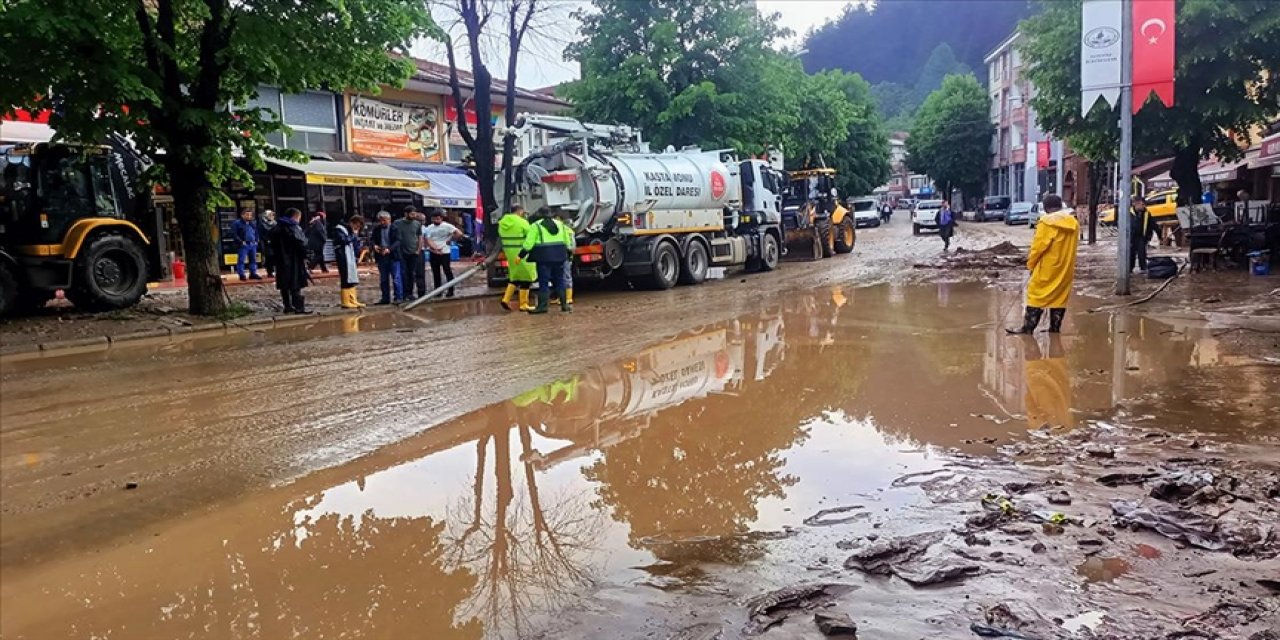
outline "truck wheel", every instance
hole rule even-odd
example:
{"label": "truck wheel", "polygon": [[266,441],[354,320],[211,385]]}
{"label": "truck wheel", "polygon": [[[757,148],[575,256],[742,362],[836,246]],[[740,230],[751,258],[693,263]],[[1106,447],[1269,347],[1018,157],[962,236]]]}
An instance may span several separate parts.
{"label": "truck wheel", "polygon": [[838,232],[835,239],[835,251],[838,255],[852,253],[856,239],[856,231],[854,223],[851,219],[845,218],[839,226]]}
{"label": "truck wheel", "polygon": [[679,276],[679,283],[683,285],[694,285],[701,284],[706,280],[709,268],[709,258],[706,247],[701,242],[694,240],[687,245]]}
{"label": "truck wheel", "polygon": [[672,288],[677,283],[680,273],[680,259],[675,247],[669,242],[661,242],[654,247],[650,273],[645,277],[644,282],[648,288],[656,290],[664,290]]}
{"label": "truck wheel", "polygon": [[820,240],[822,248],[820,258],[828,258],[835,255],[832,223],[829,219],[820,221],[816,225],[816,232]]}
{"label": "truck wheel", "polygon": [[17,277],[8,264],[4,262],[0,262],[0,317],[6,317],[16,312],[19,293],[19,286]]}
{"label": "truck wheel", "polygon": [[109,310],[129,307],[137,303],[146,291],[147,277],[146,261],[141,248],[136,240],[119,235],[101,235],[92,239],[75,261],[71,289],[66,292],[69,298],[77,307],[87,310]]}
{"label": "truck wheel", "polygon": [[766,272],[775,270],[780,262],[780,253],[778,241],[776,237],[769,233],[765,233],[762,238],[761,243],[761,256],[757,263],[759,271]]}
{"label": "truck wheel", "polygon": [[915,236],[919,236],[921,232],[921,228],[919,224],[917,224],[913,223],[913,235]]}

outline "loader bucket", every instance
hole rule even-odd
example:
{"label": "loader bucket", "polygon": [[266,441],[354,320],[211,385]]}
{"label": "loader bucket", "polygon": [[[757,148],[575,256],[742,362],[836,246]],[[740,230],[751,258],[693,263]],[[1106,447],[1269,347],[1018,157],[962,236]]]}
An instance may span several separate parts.
{"label": "loader bucket", "polygon": [[808,261],[819,260],[824,257],[823,243],[815,227],[792,229],[785,231],[785,245],[786,251],[784,259],[788,261]]}

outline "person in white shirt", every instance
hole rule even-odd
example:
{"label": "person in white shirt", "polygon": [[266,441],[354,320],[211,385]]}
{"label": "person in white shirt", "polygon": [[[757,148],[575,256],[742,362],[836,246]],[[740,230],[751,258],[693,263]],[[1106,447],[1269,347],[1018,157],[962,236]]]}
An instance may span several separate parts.
{"label": "person in white shirt", "polygon": [[[444,221],[444,214],[442,210],[434,209],[430,216],[431,223],[423,227],[422,233],[424,240],[424,247],[428,254],[435,288],[439,288],[445,282],[452,280],[454,276],[451,265],[451,245],[453,241],[462,237],[462,231],[455,226]],[[452,286],[445,295],[452,298],[455,292]]]}

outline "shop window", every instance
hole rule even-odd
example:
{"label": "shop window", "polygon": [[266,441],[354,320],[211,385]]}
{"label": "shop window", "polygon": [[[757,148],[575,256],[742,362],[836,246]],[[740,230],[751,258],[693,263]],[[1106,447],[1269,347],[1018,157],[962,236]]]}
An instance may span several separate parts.
{"label": "shop window", "polygon": [[246,106],[263,108],[278,116],[282,113],[284,122],[290,127],[291,133],[277,132],[266,135],[266,141],[278,147],[300,150],[331,151],[338,149],[338,118],[334,94],[323,92],[308,92],[297,94],[282,94],[277,88],[263,86],[258,88],[258,96],[248,102]]}

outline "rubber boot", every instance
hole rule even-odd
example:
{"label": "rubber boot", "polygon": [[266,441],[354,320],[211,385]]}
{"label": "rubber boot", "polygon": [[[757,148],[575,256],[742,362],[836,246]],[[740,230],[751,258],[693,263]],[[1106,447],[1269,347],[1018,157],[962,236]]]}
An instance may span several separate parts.
{"label": "rubber boot", "polygon": [[358,298],[358,287],[353,287],[350,289],[351,293],[351,302],[356,305],[357,308],[363,308],[367,307],[367,304],[360,302]]}
{"label": "rubber boot", "polygon": [[547,289],[540,289],[538,293],[538,301],[537,306],[529,310],[528,313],[533,314],[544,314],[548,312],[550,294]]}
{"label": "rubber boot", "polygon": [[308,314],[312,312],[305,307],[305,296],[300,292],[292,296],[294,304],[294,312],[301,314]]}
{"label": "rubber boot", "polygon": [[340,307],[346,309],[355,309],[359,306],[353,301],[355,290],[354,288],[340,288]]}
{"label": "rubber boot", "polygon": [[1044,309],[1042,308],[1028,306],[1025,309],[1023,326],[1019,328],[1006,328],[1008,334],[1032,334],[1042,318]]}
{"label": "rubber boot", "polygon": [[574,302],[574,293],[572,287],[567,287],[565,295],[568,304],[572,305]]}
{"label": "rubber boot", "polygon": [[564,313],[572,312],[572,306],[568,294],[562,297],[560,304],[560,311]]}
{"label": "rubber boot", "polygon": [[283,307],[283,313],[288,314],[293,313],[292,298],[290,292],[285,290],[280,291]]}
{"label": "rubber boot", "polygon": [[534,307],[530,304],[531,290],[527,288],[520,288],[518,292],[519,298],[519,310],[527,312],[532,310]]}
{"label": "rubber boot", "polygon": [[517,286],[512,283],[507,283],[504,293],[499,302],[504,311],[511,312],[510,304],[515,296],[517,291]]}
{"label": "rubber boot", "polygon": [[1050,308],[1050,324],[1049,333],[1060,333],[1062,324],[1065,316],[1065,308]]}

